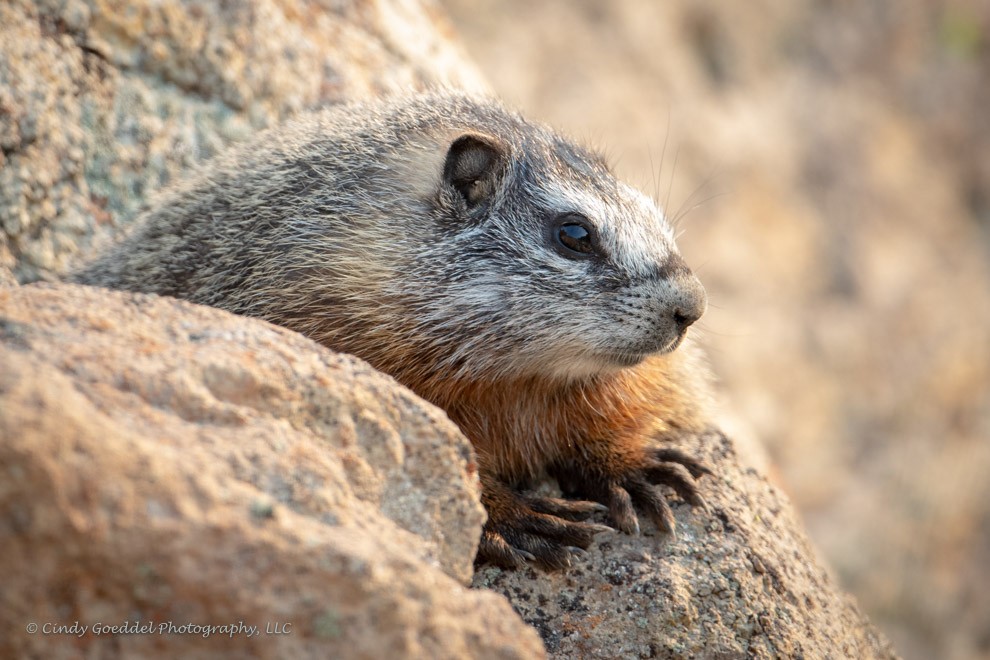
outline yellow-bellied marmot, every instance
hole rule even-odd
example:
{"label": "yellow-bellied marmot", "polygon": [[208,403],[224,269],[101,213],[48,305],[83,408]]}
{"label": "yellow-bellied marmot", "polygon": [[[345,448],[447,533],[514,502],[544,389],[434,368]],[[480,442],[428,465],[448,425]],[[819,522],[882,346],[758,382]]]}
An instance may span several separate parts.
{"label": "yellow-bellied marmot", "polygon": [[652,201],[614,178],[600,157],[490,102],[448,93],[435,93],[369,104],[336,107],[292,121],[219,158],[160,197],[127,239],[74,277],[81,283],[173,296],[267,320],[295,330],[331,348],[357,355],[445,410],[475,446],[488,516],[478,558],[512,566],[530,559],[550,568],[567,565],[572,547],[586,547],[602,527],[583,521],[596,506],[591,502],[531,497],[514,490],[520,483],[544,473],[557,477],[565,491],[606,505],[612,522],[627,533],[639,529],[634,503],[666,531],[673,528],[673,515],[656,485],[672,487],[685,501],[701,503],[694,481],[706,468],[668,443],[679,434],[702,430],[705,372],[690,344],[677,348],[706,307],[705,291],[678,255],[670,225]]}

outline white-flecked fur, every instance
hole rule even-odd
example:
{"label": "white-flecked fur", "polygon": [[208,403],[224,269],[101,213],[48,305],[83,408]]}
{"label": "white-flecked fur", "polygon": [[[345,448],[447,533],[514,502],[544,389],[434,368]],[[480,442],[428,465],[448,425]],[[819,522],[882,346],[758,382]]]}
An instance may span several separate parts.
{"label": "white-flecked fur", "polygon": [[[414,380],[440,373],[452,379],[489,380],[539,375],[562,380],[582,379],[628,367],[650,354],[673,350],[684,334],[675,321],[677,310],[704,308],[704,291],[680,261],[671,227],[651,199],[614,179],[599,157],[489,102],[441,92],[375,104],[342,106],[299,118],[214,161],[199,174],[165,193],[126,241],[76,276],[80,282],[171,295],[269,320],[293,328],[333,348],[356,354],[384,371]],[[464,200],[444,179],[444,164],[452,141],[465,134],[477,134],[499,146],[505,166],[481,216],[468,213]],[[603,254],[593,259],[570,259],[554,246],[547,224],[562,213],[581,213],[596,230]]]}

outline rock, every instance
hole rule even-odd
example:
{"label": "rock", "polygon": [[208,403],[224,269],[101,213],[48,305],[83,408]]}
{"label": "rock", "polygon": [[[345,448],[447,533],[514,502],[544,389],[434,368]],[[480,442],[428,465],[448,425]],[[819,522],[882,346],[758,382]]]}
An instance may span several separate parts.
{"label": "rock", "polygon": [[[0,656],[53,655],[79,645],[90,654],[210,653],[366,657],[540,657],[540,640],[495,593],[465,590],[483,518],[469,445],[442,413],[358,360],[328,351],[296,334],[260,321],[169,299],[64,285],[32,285],[0,289],[0,556],[6,557],[7,576],[0,599]],[[662,539],[645,519],[643,537],[605,534],[562,574],[482,568],[473,585],[500,591],[540,634],[554,657],[895,657],[893,650],[819,564],[786,499],[755,470],[739,461],[731,441],[714,432],[685,448],[705,458],[719,475],[702,481],[710,512],[675,505],[678,539]],[[83,635],[26,633],[27,623],[73,626],[90,626]],[[260,632],[192,634],[182,625],[241,625]],[[148,625],[150,633],[96,635],[93,626]]]}
{"label": "rock", "polygon": [[[170,299],[62,285],[35,285],[0,289],[0,553],[6,570],[0,595],[0,657],[109,656],[145,657],[164,652],[175,657],[541,657],[540,641],[496,594],[464,589],[484,517],[469,445],[443,413],[357,359],[332,353],[294,333],[257,321]],[[28,624],[73,626],[90,626],[85,635],[29,633]],[[147,634],[97,634],[93,626],[122,626],[126,623],[151,626]],[[254,635],[180,627],[240,625],[259,627]]]}
{"label": "rock", "polygon": [[714,431],[684,447],[713,466],[717,478],[706,476],[700,482],[710,510],[706,512],[683,504],[674,507],[677,524],[677,539],[661,537],[650,522],[642,519],[644,536],[635,537],[621,534],[600,535],[588,551],[574,558],[570,571],[552,574],[539,573],[531,569],[509,572],[490,567],[479,570],[473,584],[503,593],[527,622],[537,628],[553,658],[897,658],[888,641],[872,626],[817,559],[788,500],[758,472],[741,462],[731,441]]}
{"label": "rock", "polygon": [[0,269],[13,270],[19,280],[56,279],[81,255],[87,255],[125,227],[147,197],[179,173],[216,153],[219,149],[301,109],[404,89],[443,85],[482,90],[484,83],[454,40],[448,23],[432,4],[415,0],[354,0],[321,6],[300,0],[255,0],[251,2],[197,3],[103,0],[16,0],[0,3]]}
{"label": "rock", "polygon": [[0,288],[5,287],[12,287],[18,284],[11,270],[0,266]]}

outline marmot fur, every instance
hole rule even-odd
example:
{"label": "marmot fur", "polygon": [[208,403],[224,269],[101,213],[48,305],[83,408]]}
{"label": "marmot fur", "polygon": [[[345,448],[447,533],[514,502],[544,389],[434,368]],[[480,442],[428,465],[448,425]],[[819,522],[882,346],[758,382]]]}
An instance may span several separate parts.
{"label": "marmot fur", "polygon": [[[212,161],[191,178],[163,193],[126,239],[74,277],[80,283],[172,296],[267,320],[295,330],[331,348],[359,356],[445,410],[475,446],[488,519],[477,557],[512,567],[531,560],[549,568],[567,565],[573,547],[585,548],[603,527],[582,521],[604,503],[615,526],[629,533],[639,529],[634,503],[664,530],[673,531],[673,515],[656,485],[669,486],[692,505],[702,503],[693,480],[707,470],[668,441],[704,428],[705,370],[691,345],[680,346],[688,327],[706,308],[705,291],[678,255],[671,227],[652,200],[615,179],[601,157],[488,101],[438,92],[380,102],[335,107],[291,121]],[[564,490],[594,502],[541,498],[521,494],[516,487],[544,473],[556,477]]]}

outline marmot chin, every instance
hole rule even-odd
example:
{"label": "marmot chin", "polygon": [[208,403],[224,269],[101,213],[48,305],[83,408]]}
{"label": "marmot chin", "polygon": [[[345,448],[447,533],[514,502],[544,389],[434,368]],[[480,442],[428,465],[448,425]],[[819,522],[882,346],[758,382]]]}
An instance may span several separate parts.
{"label": "marmot chin", "polygon": [[[291,121],[208,163],[196,175],[163,193],[125,240],[73,277],[79,283],[167,295],[267,320],[299,332],[331,348],[356,355],[445,410],[475,446],[488,516],[477,559],[514,567],[531,560],[549,569],[567,565],[573,548],[586,548],[603,526],[584,522],[593,510],[607,506],[611,523],[626,532],[639,531],[635,505],[668,532],[675,521],[658,485],[669,487],[690,504],[702,504],[695,481],[707,468],[670,444],[681,434],[698,432],[705,426],[706,372],[684,334],[707,307],[704,289],[679,256],[671,227],[652,200],[614,178],[601,157],[496,104],[445,91],[377,102],[335,107]],[[545,473],[556,478],[566,493],[589,501],[524,496],[517,487]]]}

